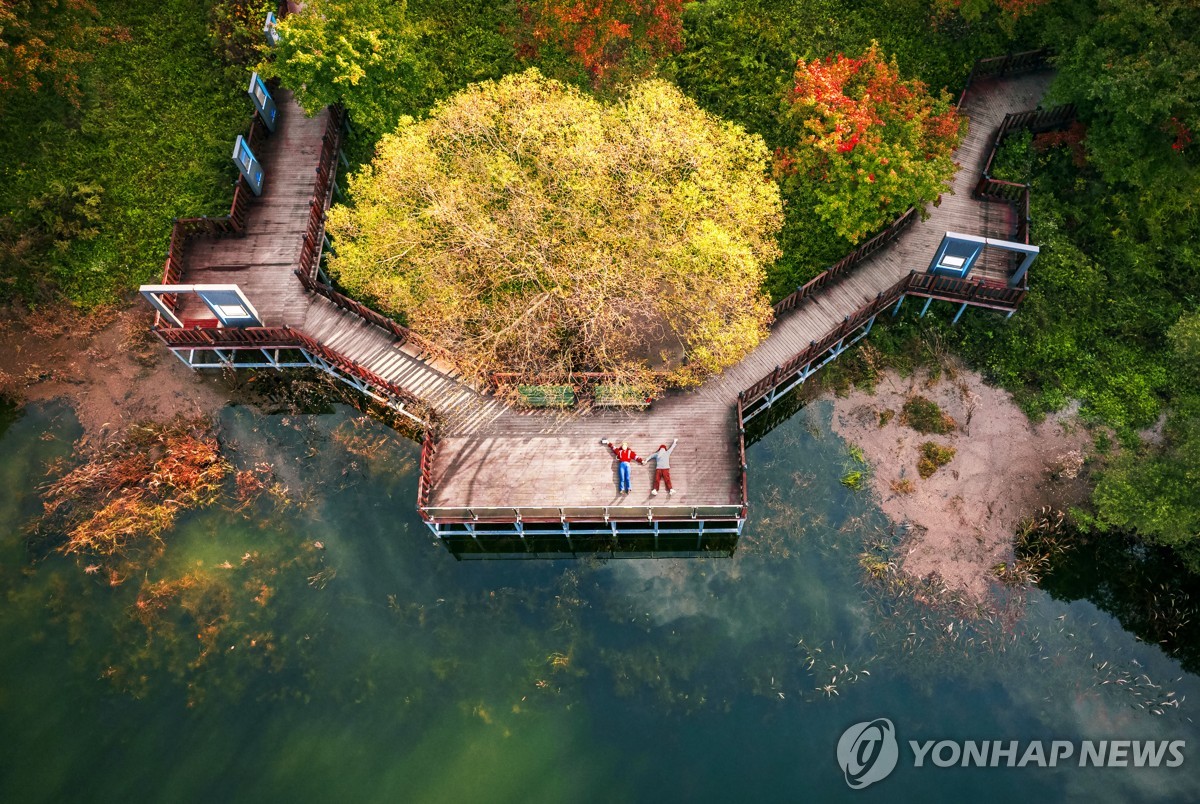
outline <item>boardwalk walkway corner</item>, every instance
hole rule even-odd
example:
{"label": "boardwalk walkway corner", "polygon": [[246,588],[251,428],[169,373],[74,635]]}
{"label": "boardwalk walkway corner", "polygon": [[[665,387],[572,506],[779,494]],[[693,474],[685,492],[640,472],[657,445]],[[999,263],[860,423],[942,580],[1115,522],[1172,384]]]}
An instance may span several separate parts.
{"label": "boardwalk walkway corner", "polygon": [[[417,506],[428,526],[456,556],[530,556],[603,553],[626,556],[732,553],[748,513],[746,425],[869,332],[877,317],[911,298],[955,304],[958,317],[969,305],[1012,314],[1024,299],[1036,247],[1029,242],[1029,186],[993,179],[990,170],[997,147],[1013,131],[1046,131],[1070,124],[1073,109],[1035,110],[1049,82],[1044,51],[979,61],[959,103],[970,127],[955,156],[960,167],[948,192],[929,210],[908,209],[888,228],[775,306],[776,321],[767,339],[742,361],[693,391],[669,393],[646,409],[522,410],[467,382],[436,345],[333,289],[321,269],[325,213],[335,197],[345,119],[337,107],[307,118],[286,90],[271,88],[279,114],[272,134],[256,119],[245,139],[264,171],[262,196],[255,197],[245,179],[239,181],[228,217],[177,219],[172,231],[162,284],[143,286],[142,293],[158,312],[154,331],[172,352],[192,368],[314,368],[327,372],[416,422],[424,429]],[[650,497],[650,467],[636,467],[633,494],[617,495],[614,463],[601,438],[626,440],[643,455],[676,437],[681,441],[671,458],[676,494]]]}

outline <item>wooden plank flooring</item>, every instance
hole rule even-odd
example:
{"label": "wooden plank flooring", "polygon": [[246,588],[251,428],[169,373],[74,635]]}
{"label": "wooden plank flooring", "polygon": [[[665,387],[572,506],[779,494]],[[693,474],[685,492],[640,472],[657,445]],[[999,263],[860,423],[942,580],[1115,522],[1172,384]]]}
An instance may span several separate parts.
{"label": "wooden plank flooring", "polygon": [[[254,150],[264,168],[264,193],[250,203],[245,234],[215,237],[201,236],[189,238],[184,251],[184,284],[237,284],[257,309],[265,326],[302,325],[308,312],[309,299],[295,275],[315,187],[317,165],[328,118],[327,110],[309,119],[287,91],[280,90],[276,98],[280,116],[276,132],[267,136]],[[181,297],[184,317],[207,317],[211,315],[201,301],[187,294]]]}
{"label": "wooden plank flooring", "polygon": [[[232,281],[242,286],[267,323],[296,325],[319,342],[417,395],[439,412],[441,427],[429,503],[431,508],[561,508],[625,506],[627,510],[672,506],[737,505],[740,500],[735,414],[736,394],[839,325],[843,319],[912,270],[924,271],[946,230],[1007,238],[1011,221],[1006,205],[975,202],[970,195],[994,132],[1006,113],[1035,108],[1050,79],[1041,73],[1012,80],[977,82],[963,107],[971,127],[956,155],[960,168],[950,191],[896,242],[775,324],[769,337],[742,362],[692,392],[667,394],[648,410],[522,411],[513,409],[465,384],[456,373],[321,297],[304,293],[291,273],[302,237],[309,194],[302,191],[305,172],[312,173],[325,123],[322,117],[307,121],[291,101],[284,103],[284,136],[264,148],[263,161],[270,178],[269,191],[250,208],[251,233],[242,239],[229,238],[189,243],[187,282]],[[615,462],[599,439],[625,440],[642,456],[675,437],[680,440],[671,462],[676,495],[649,496],[652,467],[634,467],[633,494],[616,495]]]}

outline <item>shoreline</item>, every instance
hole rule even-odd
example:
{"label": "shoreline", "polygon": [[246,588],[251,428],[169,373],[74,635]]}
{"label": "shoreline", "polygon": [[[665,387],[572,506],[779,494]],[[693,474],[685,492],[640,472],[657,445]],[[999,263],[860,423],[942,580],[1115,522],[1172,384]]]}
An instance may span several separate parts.
{"label": "shoreline", "polygon": [[8,307],[0,315],[0,392],[20,404],[61,399],[71,405],[84,430],[83,443],[101,443],[119,435],[131,423],[150,421],[164,424],[179,415],[212,417],[231,400],[218,378],[198,374],[171,356],[150,332],[154,314],[136,301],[85,315],[59,304],[32,313]]}
{"label": "shoreline", "polygon": [[[995,579],[991,569],[1011,556],[1013,537],[1020,522],[1047,505],[1063,510],[1088,499],[1089,485],[1081,469],[1092,448],[1092,437],[1073,410],[1064,411],[1036,424],[1030,421],[1005,390],[988,385],[979,373],[959,368],[933,380],[925,369],[903,378],[893,370],[883,371],[873,392],[854,389],[846,396],[835,396],[831,427],[839,437],[861,450],[869,471],[869,487],[886,516],[895,524],[908,523],[908,533],[897,549],[900,571],[915,579],[938,578],[948,589],[975,600],[985,600]],[[932,401],[953,420],[945,434],[919,432],[902,422],[904,402],[915,395]],[[927,442],[954,449],[953,458],[927,478],[921,478],[917,467],[921,445]]]}

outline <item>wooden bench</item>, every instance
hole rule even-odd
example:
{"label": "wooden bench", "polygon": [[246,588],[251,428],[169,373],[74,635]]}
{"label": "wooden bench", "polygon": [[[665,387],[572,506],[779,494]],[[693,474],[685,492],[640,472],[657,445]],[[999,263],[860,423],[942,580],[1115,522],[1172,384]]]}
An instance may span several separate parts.
{"label": "wooden bench", "polygon": [[539,408],[548,407],[572,407],[576,402],[576,396],[573,388],[568,385],[518,385],[517,390],[521,404],[527,407]]}
{"label": "wooden bench", "polygon": [[598,407],[649,407],[651,400],[650,396],[644,389],[626,385],[600,384],[594,388],[594,405]]}

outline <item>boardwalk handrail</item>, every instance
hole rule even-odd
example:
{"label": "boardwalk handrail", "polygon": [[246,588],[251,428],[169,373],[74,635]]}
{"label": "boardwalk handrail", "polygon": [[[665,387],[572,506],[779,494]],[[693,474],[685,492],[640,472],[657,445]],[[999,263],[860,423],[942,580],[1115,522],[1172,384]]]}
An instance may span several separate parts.
{"label": "boardwalk handrail", "polygon": [[1000,78],[1051,68],[1050,60],[1056,52],[1051,48],[1042,48],[994,57],[977,59],[968,75],[956,106],[960,109],[975,78]]}
{"label": "boardwalk handrail", "polygon": [[432,421],[434,414],[419,397],[387,380],[369,369],[317,341],[302,331],[289,326],[276,327],[241,327],[237,328],[203,327],[184,328],[174,327],[155,327],[154,332],[170,348],[244,349],[298,349],[324,361],[329,367],[360,380],[378,393],[421,411],[426,421]]}
{"label": "boardwalk handrail", "polygon": [[[202,234],[212,236],[244,233],[251,191],[244,178],[239,175],[234,185],[234,191],[229,214],[217,217],[203,216],[174,218],[168,245],[168,251],[163,270],[163,285],[181,284],[183,273],[183,251],[187,237]],[[254,113],[245,139],[251,148],[265,136],[267,130],[258,115]],[[160,297],[161,303],[173,313],[177,310],[177,295],[166,294]],[[162,325],[162,319],[158,317],[155,325]]]}
{"label": "boardwalk handrail", "polygon": [[435,518],[441,524],[505,523],[514,524],[554,523],[641,522],[677,522],[689,520],[738,519],[743,518],[743,505],[735,503],[722,505],[640,505],[510,506],[425,506],[421,512],[426,520]]}
{"label": "boardwalk handrail", "polygon": [[745,517],[748,512],[748,487],[745,432],[746,430],[743,399],[740,393],[736,403],[736,416],[735,425],[737,429],[738,453],[738,481],[741,503],[741,517]]}
{"label": "boardwalk handrail", "polygon": [[422,518],[428,519],[426,512],[432,487],[432,467],[437,444],[437,422],[431,422],[426,428],[423,437],[419,468],[417,509]]}
{"label": "boardwalk handrail", "polygon": [[794,309],[804,300],[897,239],[913,222],[917,216],[917,207],[909,207],[906,211],[883,230],[863,243],[828,269],[801,286],[791,294],[772,305],[776,315]]}
{"label": "boardwalk handrail", "polygon": [[740,393],[738,397],[738,423],[744,429],[744,408],[795,376],[797,372],[820,358],[905,294],[928,298],[969,304],[976,306],[1008,311],[1015,310],[1025,298],[1027,285],[1016,287],[991,284],[981,279],[972,280],[911,271],[889,288],[877,294],[876,298],[862,305],[819,341],[815,341]]}
{"label": "boardwalk handrail", "polygon": [[296,274],[306,290],[319,294],[335,305],[390,333],[401,345],[410,343],[421,351],[451,363],[450,354],[441,347],[390,318],[359,302],[338,292],[320,280],[297,270]]}
{"label": "boardwalk handrail", "polygon": [[299,260],[299,270],[302,276],[317,277],[325,236],[325,213],[331,202],[336,183],[336,172],[340,149],[342,128],[345,118],[344,110],[339,105],[329,106],[329,115],[316,170],[317,178],[312,199],[309,205],[309,218]]}
{"label": "boardwalk handrail", "polygon": [[1008,203],[1013,207],[1015,222],[1013,238],[1018,242],[1029,245],[1030,225],[1031,184],[995,179],[991,173],[996,156],[1006,139],[1016,131],[1038,133],[1062,128],[1075,120],[1076,108],[1072,103],[1045,110],[1041,109],[1007,114],[998,128],[989,151],[986,156],[980,178],[972,192],[974,198],[985,201],[998,201]]}

